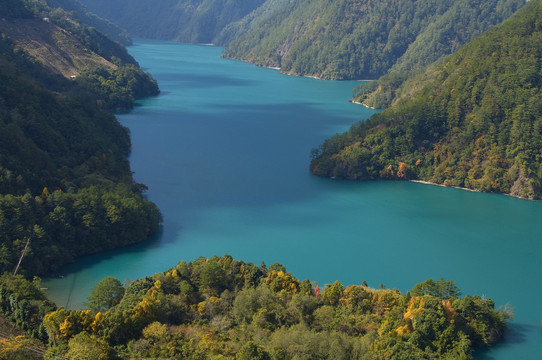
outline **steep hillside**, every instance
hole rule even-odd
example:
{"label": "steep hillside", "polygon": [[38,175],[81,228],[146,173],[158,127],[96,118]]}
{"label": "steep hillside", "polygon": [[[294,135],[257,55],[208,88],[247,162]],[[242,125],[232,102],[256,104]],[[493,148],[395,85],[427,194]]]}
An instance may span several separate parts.
{"label": "steep hillside", "polygon": [[[129,55],[125,47],[121,44],[111,39],[93,27],[87,25],[79,19],[77,12],[68,10],[58,6],[62,3],[72,4],[74,0],[9,0],[15,3],[18,2],[32,13],[32,18],[39,19],[44,19],[68,32],[91,51],[111,62],[116,63],[129,64],[138,65],[133,57]],[[90,13],[86,13],[86,17],[90,16]],[[7,17],[8,21],[12,17]],[[17,19],[16,15],[13,19]]]}
{"label": "steep hillside", "polygon": [[[133,104],[133,97],[149,92],[157,84],[133,64],[123,64],[119,58],[115,65],[83,46],[78,37],[64,28],[34,17],[35,9],[26,7],[20,0],[10,0],[10,11],[1,22],[11,37],[2,31],[0,40],[0,272],[13,272],[21,254],[25,255],[18,272],[31,276],[51,272],[83,255],[136,243],[144,240],[158,229],[161,215],[155,205],[144,199],[141,192],[145,187],[134,182],[126,156],[130,149],[129,134],[106,109],[119,106],[125,107]],[[60,75],[58,70],[67,63],[71,66],[92,66],[91,70],[84,68],[74,81]],[[97,37],[88,41],[96,44],[98,49],[102,44]],[[87,60],[91,64],[80,64]]]}
{"label": "steep hillside", "polygon": [[151,0],[80,0],[86,7],[99,16],[103,17],[128,30],[132,36],[150,38],[173,40],[194,43],[216,43],[218,34],[229,24],[239,20],[260,6],[265,0],[163,0],[158,2]]}
{"label": "steep hillside", "polygon": [[26,53],[51,73],[60,74],[69,79],[73,79],[87,91],[93,93],[103,107],[110,109],[132,108],[137,98],[159,94],[158,85],[149,74],[143,72],[133,57],[129,55],[124,46],[110,39],[95,29],[80,23],[73,13],[60,8],[52,8],[44,0],[10,0],[4,12],[5,16],[0,22],[0,33],[9,38],[15,49]]}
{"label": "steep hillside", "polygon": [[131,38],[126,30],[122,29],[108,20],[99,17],[88,10],[82,3],[77,0],[47,0],[48,5],[52,8],[60,8],[69,12],[73,12],[77,15],[77,19],[82,23],[88,26],[96,29],[111,39],[116,41],[124,45],[128,45],[132,44]]}
{"label": "steep hillside", "polygon": [[216,44],[226,45],[239,37],[248,31],[264,24],[268,17],[272,15],[277,10],[288,7],[297,0],[266,0],[262,5],[238,21],[233,22],[224,27],[224,29],[219,33],[215,39]]}
{"label": "steep hillside", "polygon": [[274,12],[246,33],[230,43],[223,56],[249,61],[258,65],[280,67],[282,72],[299,75],[311,75],[329,79],[374,79],[384,74],[398,62],[397,69],[410,69],[426,65],[444,55],[449,54],[491,26],[500,23],[525,3],[525,0],[492,0],[488,1],[446,0],[415,1],[407,0],[392,1],[386,0],[296,0],[285,6],[277,6]]}
{"label": "steep hillside", "polygon": [[500,26],[488,31],[439,64],[428,67],[426,71],[409,82],[407,87],[417,90],[394,106],[364,122],[355,125],[346,133],[327,140],[315,153],[310,167],[315,174],[350,179],[418,179],[436,183],[484,191],[498,192],[531,199],[542,198],[542,0],[530,2],[516,14]]}
{"label": "steep hillside", "polygon": [[37,60],[52,73],[60,74],[68,78],[79,75],[82,70],[89,67],[101,66],[110,72],[119,67],[100,56],[86,47],[74,36],[70,33],[49,21],[45,21],[41,19],[9,19],[0,23],[0,32],[6,35],[13,40],[16,49],[21,49]]}

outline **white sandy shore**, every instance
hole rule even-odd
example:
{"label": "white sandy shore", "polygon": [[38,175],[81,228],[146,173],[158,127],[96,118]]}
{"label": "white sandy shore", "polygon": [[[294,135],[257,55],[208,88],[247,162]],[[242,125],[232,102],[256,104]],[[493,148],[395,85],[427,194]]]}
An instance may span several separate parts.
{"label": "white sandy shore", "polygon": [[444,185],[421,180],[408,180],[411,182],[419,183],[428,185],[432,185],[436,186],[452,188],[468,191],[473,192],[481,192],[478,190],[472,189],[455,186]]}
{"label": "white sandy shore", "polygon": [[351,103],[352,103],[364,106],[364,107],[374,110],[378,109],[377,108],[369,106],[363,103],[356,101],[352,100]]}
{"label": "white sandy shore", "polygon": [[[293,76],[298,76],[310,78],[319,80],[323,80],[323,79],[317,76],[311,75],[297,75],[285,73],[283,74]],[[366,82],[375,81],[372,79],[358,79],[356,80],[346,80],[344,81],[349,81]],[[262,66],[264,67],[275,70],[279,70],[280,72],[281,68],[280,67],[266,66]],[[250,64],[250,60],[245,62],[249,62]],[[343,81],[341,80],[336,80],[339,81]]]}

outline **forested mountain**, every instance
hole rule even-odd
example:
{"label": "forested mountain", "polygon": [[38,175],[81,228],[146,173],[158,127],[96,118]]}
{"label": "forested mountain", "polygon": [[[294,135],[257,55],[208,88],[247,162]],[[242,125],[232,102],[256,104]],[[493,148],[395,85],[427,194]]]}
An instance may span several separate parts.
{"label": "forested mountain", "polygon": [[[55,29],[50,34],[63,36],[64,52],[72,51],[66,58],[78,58],[79,54],[69,46],[82,34],[89,34],[73,20],[70,24],[83,31],[79,34],[70,33],[68,25],[64,28],[35,18],[36,8],[17,0],[9,0],[10,13],[6,12],[2,25],[21,30],[14,41],[2,32],[0,40],[0,271],[13,271],[21,254],[26,248],[20,271],[29,275],[40,275],[55,270],[79,256],[142,241],[158,229],[160,214],[156,206],[143,198],[140,190],[145,186],[134,183],[126,156],[131,147],[128,133],[105,108],[121,105],[131,106],[134,97],[157,85],[134,64],[123,64],[119,58],[113,70],[106,68],[85,70],[72,81],[45,66],[57,60],[40,58],[26,52],[24,44],[35,42],[45,47],[54,48],[53,41],[43,42],[49,37],[23,38],[25,34],[40,33],[31,29]],[[108,48],[96,37],[86,40],[98,49]],[[101,83],[96,73],[103,76]]]}
{"label": "forested mountain", "polygon": [[77,0],[46,0],[48,4],[51,8],[60,8],[68,12],[74,12],[80,22],[90,27],[93,27],[111,39],[116,41],[124,45],[130,45],[132,42],[128,32],[108,20],[99,17],[93,13],[90,12],[82,3]]}
{"label": "forested mountain", "polygon": [[[86,66],[92,65],[92,57],[98,63],[103,62],[100,57],[116,65],[121,64],[138,64],[128,53],[124,46],[112,40],[94,28],[86,25],[79,18],[76,12],[66,10],[58,5],[62,3],[72,4],[71,0],[10,0],[7,6],[12,9],[22,8],[27,12],[23,15],[6,15],[1,23],[3,32],[12,38],[16,44],[45,65],[47,60],[47,51],[43,50],[40,56],[34,56],[32,47],[26,43],[33,42],[39,42],[34,48],[41,46],[50,50],[52,46],[61,47],[60,51],[49,58],[64,56],[77,58],[75,60],[71,60],[73,67],[79,70]],[[80,53],[84,53],[88,59],[79,64],[77,59],[81,57]]]}
{"label": "forested mountain", "polygon": [[500,26],[491,29],[439,63],[429,67],[420,75],[408,81],[404,87],[412,91],[395,105],[365,122],[354,125],[348,132],[328,140],[316,151],[310,167],[315,174],[350,179],[415,179],[485,191],[498,192],[531,199],[542,198],[542,0],[533,0]]}
{"label": "forested mountain", "polygon": [[[221,257],[200,258],[191,263],[181,262],[170,270],[122,286],[119,280],[109,277],[104,279],[93,288],[88,304],[89,310],[55,310],[38,289],[39,284],[26,282],[20,278],[8,276],[0,277],[0,293],[7,295],[0,298],[0,309],[6,317],[17,321],[50,345],[45,358],[94,359],[235,359],[239,360],[344,359],[390,360],[395,359],[472,359],[471,350],[492,345],[504,336],[506,312],[495,310],[493,300],[477,296],[463,296],[453,281],[428,279],[405,294],[393,289],[373,289],[365,285],[344,287],[338,280],[322,289],[307,280],[299,281],[278,264],[257,266],[225,256]],[[21,311],[25,303],[31,303],[26,312]]]}
{"label": "forested mountain", "polygon": [[258,25],[229,44],[224,56],[248,61],[265,66],[281,67],[281,72],[299,75],[311,75],[329,79],[374,79],[384,74],[395,65],[397,70],[411,69],[426,65],[444,55],[449,54],[493,25],[500,23],[525,3],[525,0],[491,0],[487,1],[445,0],[414,1],[409,0],[298,0],[279,8]]}
{"label": "forested mountain", "polygon": [[223,56],[252,62],[258,65],[280,67],[282,72],[297,75],[309,75],[329,79],[358,79],[377,78],[390,70],[399,71],[418,69],[456,50],[462,45],[492,26],[500,23],[525,4],[525,0],[435,0],[423,1],[401,0],[397,1],[383,0],[231,0],[167,0],[156,2],[149,0],[80,0],[93,12],[112,21],[128,30],[132,36],[172,40],[195,43],[211,43],[228,46]]}
{"label": "forested mountain", "polygon": [[194,43],[217,43],[217,37],[228,24],[239,20],[260,6],[265,0],[163,0],[159,1],[149,0],[81,0],[92,12],[111,21],[128,30],[132,36],[150,38],[172,40]]}
{"label": "forested mountain", "polygon": [[102,106],[109,109],[128,108],[132,107],[136,98],[155,95],[159,92],[156,82],[141,70],[135,60],[122,45],[110,39],[95,29],[80,23],[73,13],[49,6],[44,0],[9,0],[7,6],[10,10],[6,12],[6,16],[0,23],[0,32],[9,37],[16,50],[22,50],[33,58],[50,72],[60,74],[68,78],[76,78],[77,83],[97,96]]}
{"label": "forested mountain", "polygon": [[238,21],[233,22],[224,27],[224,29],[219,33],[215,39],[216,44],[224,45],[228,44],[250,30],[264,24],[268,17],[272,15],[276,11],[287,7],[298,0],[266,0],[262,5]]}

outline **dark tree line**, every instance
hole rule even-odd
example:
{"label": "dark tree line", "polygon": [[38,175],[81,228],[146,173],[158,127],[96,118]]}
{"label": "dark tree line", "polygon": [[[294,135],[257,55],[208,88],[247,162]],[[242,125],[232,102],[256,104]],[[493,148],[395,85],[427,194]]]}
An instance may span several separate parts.
{"label": "dark tree line", "polygon": [[[141,190],[145,187],[133,181],[126,155],[130,148],[130,141],[127,129],[120,125],[113,115],[100,108],[97,95],[78,83],[48,73],[22,51],[15,52],[9,39],[2,35],[0,42],[0,260],[1,271],[13,271],[28,239],[30,243],[20,269],[23,274],[38,275],[53,271],[83,255],[143,241],[158,229],[161,217],[155,205],[144,199]],[[119,68],[115,76],[136,91],[137,86],[130,82],[123,68]]]}

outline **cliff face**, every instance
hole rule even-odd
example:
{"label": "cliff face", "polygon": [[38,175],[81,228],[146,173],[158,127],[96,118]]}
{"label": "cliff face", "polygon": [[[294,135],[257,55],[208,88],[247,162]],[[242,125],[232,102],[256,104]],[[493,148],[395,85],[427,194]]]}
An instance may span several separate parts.
{"label": "cliff face", "polygon": [[84,68],[89,67],[101,66],[110,71],[115,70],[117,66],[84,46],[77,38],[65,30],[45,20],[35,19],[12,19],[8,20],[0,21],[0,31],[12,39],[16,49],[21,49],[37,60],[40,64],[52,73],[60,74],[68,78],[72,76],[77,76]]}

